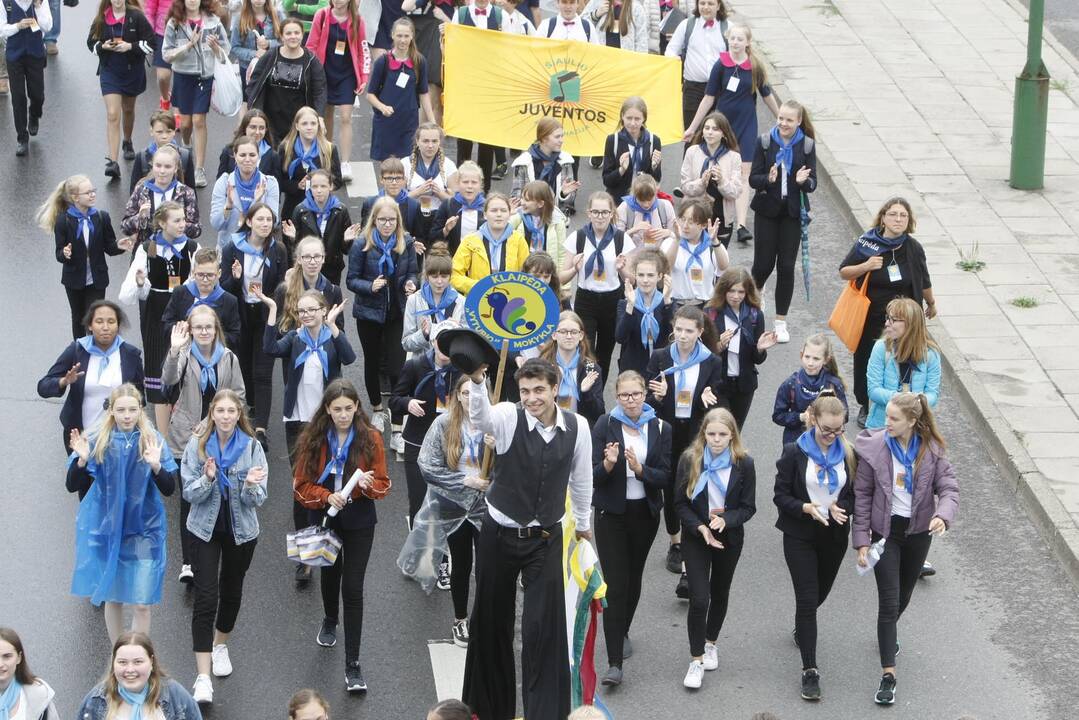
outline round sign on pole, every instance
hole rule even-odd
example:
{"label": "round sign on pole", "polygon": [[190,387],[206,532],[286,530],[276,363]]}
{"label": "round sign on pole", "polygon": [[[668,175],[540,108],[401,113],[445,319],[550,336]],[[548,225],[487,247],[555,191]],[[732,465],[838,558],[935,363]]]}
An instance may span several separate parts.
{"label": "round sign on pole", "polygon": [[544,282],[529,274],[515,271],[503,271],[491,274],[479,280],[468,293],[464,306],[464,319],[467,326],[481,336],[494,348],[501,349],[507,344],[510,351],[517,352],[537,347],[549,338],[556,329],[560,312],[559,300],[553,290]]}

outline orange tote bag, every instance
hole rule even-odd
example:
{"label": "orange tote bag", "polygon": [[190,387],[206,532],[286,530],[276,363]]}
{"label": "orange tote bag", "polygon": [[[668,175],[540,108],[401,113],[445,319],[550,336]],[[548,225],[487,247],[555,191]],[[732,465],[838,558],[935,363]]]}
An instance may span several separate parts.
{"label": "orange tote bag", "polygon": [[855,351],[859,344],[863,333],[870,304],[867,294],[869,274],[867,272],[859,289],[856,278],[851,280],[841,293],[829,319],[828,325],[851,352]]}

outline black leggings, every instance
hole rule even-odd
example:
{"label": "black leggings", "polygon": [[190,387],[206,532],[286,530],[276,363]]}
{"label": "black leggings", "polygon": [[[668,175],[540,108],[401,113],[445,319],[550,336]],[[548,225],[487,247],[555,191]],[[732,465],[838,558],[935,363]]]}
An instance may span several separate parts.
{"label": "black leggings", "polygon": [[741,431],[748,417],[755,390],[744,391],[726,390],[724,394],[729,408],[736,421],[739,431]]}
{"label": "black leggings", "polygon": [[[906,532],[909,525],[909,518],[892,515],[890,533],[881,557],[874,567],[874,571],[878,592],[878,611],[877,630],[881,667],[895,667],[895,655],[897,640],[897,621],[908,605],[931,545],[931,537],[928,531],[907,536]],[[873,542],[880,540],[880,534],[873,533]]]}
{"label": "black leggings", "polygon": [[[598,363],[602,371],[601,381],[605,383],[610,378],[611,360],[615,344],[615,334],[618,300],[624,298],[624,293],[620,290],[605,292],[594,292],[578,288],[573,307],[584,323],[584,332],[593,348]],[[609,268],[608,272],[616,272],[614,268]]]}
{"label": "black leggings", "polygon": [[[284,421],[285,429],[286,443],[290,467],[294,472],[296,463],[295,454],[295,447],[300,435],[308,423],[299,421]],[[312,524],[309,520],[309,512],[296,498],[291,485],[288,489],[288,494],[292,496],[292,513],[294,529],[299,530]],[[290,484],[293,476],[290,474]]]}
{"label": "black leggings", "polygon": [[451,584],[451,595],[454,608],[454,619],[468,618],[468,605],[470,590],[470,579],[473,567],[473,554],[477,547],[479,531],[473,524],[466,519],[459,528],[447,537],[451,562],[450,580]]}
{"label": "black leggings", "polygon": [[251,562],[257,538],[236,546],[232,535],[215,533],[209,542],[193,537],[194,604],[192,618],[193,651],[199,653],[212,651],[215,629],[222,633],[231,633],[234,627],[241,606],[244,579]]}
{"label": "black leggings", "polygon": [[754,224],[754,256],[751,273],[758,288],[763,288],[775,268],[777,276],[775,288],[775,314],[786,317],[793,296],[795,263],[800,245],[801,231],[800,220],[784,215],[778,218],[768,218],[756,213]]}
{"label": "black leggings", "polygon": [[342,547],[335,565],[321,568],[320,585],[325,617],[336,624],[339,617],[339,595],[343,600],[345,613],[344,626],[346,662],[358,661],[362,636],[364,587],[366,570],[373,542],[374,526],[349,530],[335,529],[342,542]]}
{"label": "black leggings", "polygon": [[838,572],[847,547],[845,535],[837,540],[831,528],[814,528],[814,539],[806,540],[784,533],[783,540],[784,554],[794,589],[796,605],[795,626],[803,670],[817,667],[816,657],[817,633],[816,611],[828,596]]}
{"label": "black leggings", "polygon": [[89,286],[84,288],[74,289],[65,287],[70,309],[73,339],[79,339],[87,334],[87,330],[83,322],[86,313],[89,307],[94,301],[104,299],[106,292],[104,288],[100,289]]}
{"label": "black leggings", "polygon": [[248,404],[251,408],[251,420],[255,427],[264,429],[268,428],[273,386],[272,379],[274,358],[263,351],[263,337],[266,325],[262,303],[252,304],[241,301],[240,312],[244,315],[240,336],[238,358],[246,390],[245,396]]}
{"label": "black leggings", "polygon": [[860,406],[868,408],[867,368],[875,341],[881,337],[884,328],[886,316],[886,305],[875,313],[872,308],[867,316],[862,336],[853,356],[854,376],[854,394]]}
{"label": "black leggings", "polygon": [[[691,418],[681,419],[676,418],[671,422],[672,428],[672,444],[671,467],[677,468],[681,455],[692,441],[695,428],[695,424]],[[664,525],[668,535],[673,535],[679,532],[681,528],[680,520],[674,507],[675,480],[673,474],[663,492],[664,504],[663,509]]]}
{"label": "black leggings", "polygon": [[[405,362],[405,355],[401,342],[403,330],[403,319],[401,314],[382,323],[357,319],[357,330],[364,357],[364,384],[373,407],[383,406],[380,378],[380,372],[388,377],[390,388],[396,386],[399,373]],[[403,413],[392,413],[392,423],[399,426],[403,421]]]}
{"label": "black leggings", "polygon": [[683,124],[688,129],[698,109],[700,103],[706,93],[707,83],[690,81],[683,79],[683,99],[682,106]]}
{"label": "black leggings", "polygon": [[689,586],[689,604],[687,623],[691,657],[699,657],[703,655],[706,640],[714,642],[721,632],[727,611],[731,583],[742,549],[741,545],[732,547],[728,545],[722,550],[709,547],[695,530],[687,529],[683,532],[681,545]]}
{"label": "black leggings", "polygon": [[421,446],[405,441],[404,448],[404,467],[406,478],[409,509],[409,521],[414,521],[415,516],[423,504],[427,490],[427,484],[418,465],[418,457]]}

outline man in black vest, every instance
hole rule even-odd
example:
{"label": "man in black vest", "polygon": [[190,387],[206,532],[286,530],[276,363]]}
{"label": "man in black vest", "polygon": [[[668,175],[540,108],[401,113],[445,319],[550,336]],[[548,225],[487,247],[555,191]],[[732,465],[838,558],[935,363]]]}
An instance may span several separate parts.
{"label": "man in black vest", "polygon": [[545,359],[529,359],[515,373],[523,410],[506,401],[491,407],[486,380],[486,363],[470,375],[469,412],[473,425],[495,438],[495,454],[487,497],[487,512],[477,546],[476,594],[472,615],[462,697],[482,720],[511,720],[516,717],[515,661],[513,651],[517,580],[521,574],[524,598],[522,622],[522,659],[524,715],[529,720],[564,720],[570,711],[570,686],[562,564],[562,521],[568,487],[578,540],[590,540],[590,511],[592,488],[591,439],[587,421],[579,415],[561,410],[556,403],[559,378],[556,366]]}

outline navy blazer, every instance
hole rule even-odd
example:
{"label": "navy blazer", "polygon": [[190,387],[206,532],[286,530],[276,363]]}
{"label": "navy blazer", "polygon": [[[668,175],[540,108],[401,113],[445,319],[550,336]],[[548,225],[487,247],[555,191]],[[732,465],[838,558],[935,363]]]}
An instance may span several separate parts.
{"label": "navy blazer", "polygon": [[[129,193],[133,194],[138,184],[148,176],[152,170],[152,154],[148,148],[138,153],[132,164]],[[179,154],[183,178],[181,182],[197,192],[195,185],[193,153],[191,149],[173,145]],[[232,158],[232,151],[229,147],[229,157]]]}
{"label": "navy blazer", "polygon": [[[813,192],[817,186],[815,145],[806,153],[804,139],[793,146],[793,167],[788,178],[788,194],[785,201],[781,198],[782,183],[778,175],[775,183],[768,183],[769,169],[776,164],[776,156],[779,148],[778,143],[770,139],[768,150],[763,149],[762,139],[768,135],[763,135],[756,138],[749,181],[749,185],[756,191],[751,203],[752,209],[757,213],[770,218],[788,217],[796,219],[800,218],[801,194],[806,193],[805,204],[807,212],[810,208],[808,194]],[[810,171],[809,176],[803,185],[798,186],[794,179],[796,171],[805,165]]]}
{"label": "navy blazer", "polygon": [[[282,242],[275,241],[265,252],[269,261],[262,269],[262,293],[272,298],[278,286],[283,280],[288,267],[287,250]],[[238,259],[243,266],[243,253],[230,242],[222,249],[220,262],[222,287],[236,298],[238,306],[245,303],[243,278],[235,278],[232,273],[233,262]],[[261,321],[264,325],[268,314],[268,308],[262,303],[258,303],[261,310]],[[241,326],[245,323],[248,316],[246,313],[240,313]]]}
{"label": "navy blazer", "polygon": [[[625,313],[627,302],[624,298],[618,301],[616,316],[615,340],[622,346],[618,362],[618,371],[635,370],[645,375],[650,357],[647,346],[642,344],[640,331],[641,313],[633,308],[630,314]],[[667,346],[672,332],[671,320],[672,316],[672,305],[664,302],[654,311],[654,315],[659,324],[659,333],[653,343],[653,351]],[[656,293],[662,292],[657,288]]]}
{"label": "navy blazer", "polygon": [[[298,337],[298,330],[291,330],[282,337],[275,326],[266,324],[263,336],[263,351],[273,357],[287,358],[284,365],[286,374],[285,391],[283,403],[283,416],[289,417],[295,408],[299,382],[302,378],[302,368],[296,368],[296,360],[306,348],[306,344]],[[327,357],[328,375],[325,379],[324,386],[335,379],[341,377],[343,365],[348,365],[356,361],[356,355],[343,331],[324,346]]]}
{"label": "navy blazer", "polygon": [[405,285],[410,279],[418,290],[420,286],[418,279],[418,264],[412,237],[406,236],[404,253],[391,252],[395,267],[394,278],[387,278],[387,284],[377,292],[372,290],[372,283],[381,273],[379,267],[380,251],[374,247],[370,252],[364,249],[366,239],[362,234],[353,244],[349,254],[348,270],[346,287],[356,295],[352,313],[355,319],[383,323],[388,320],[392,292],[399,314],[403,316],[406,303]]}
{"label": "navy blazer", "polygon": [[[592,429],[593,465],[593,488],[592,504],[598,510],[615,514],[625,513],[626,497],[626,470],[624,428],[621,422],[612,421],[609,414],[605,414],[595,422]],[[644,484],[649,507],[654,517],[658,517],[663,504],[661,490],[671,490],[673,478],[671,466],[672,427],[657,417],[647,424],[647,451],[645,459],[637,458],[641,463],[643,472],[637,479]],[[605,446],[613,442],[619,443],[619,458],[610,472],[606,471],[603,461]]]}
{"label": "navy blazer", "polygon": [[291,245],[294,249],[305,237],[312,236],[322,238],[325,249],[325,273],[339,280],[345,265],[345,259],[350,248],[344,239],[345,232],[352,222],[347,206],[342,204],[332,210],[327,218],[325,232],[321,231],[318,225],[316,215],[301,203],[294,209],[291,219],[296,229],[296,241]]}
{"label": "navy blazer", "polygon": [[[709,409],[704,406],[701,397],[705,388],[710,386],[718,401],[716,407],[726,407],[727,403],[723,391],[722,363],[716,355],[712,354],[699,365],[698,379],[692,395],[691,426],[691,433],[695,433],[699,424]],[[676,374],[665,376],[668,381],[668,391],[662,401],[657,400],[649,389],[645,401],[654,408],[659,416],[669,423],[675,422],[676,402]],[[656,378],[661,372],[674,366],[669,347],[653,351],[648,363],[645,375],[646,383]]]}
{"label": "navy blazer", "polygon": [[[786,534],[811,542],[823,526],[803,512],[803,505],[810,500],[805,480],[809,457],[794,443],[789,443],[784,446],[781,457],[777,461],[773,500],[779,511],[775,527]],[[829,516],[829,529],[834,543],[845,544],[849,535],[854,508],[854,482],[856,471],[855,456],[853,450],[846,464],[846,482],[839,492],[836,504],[848,513],[848,521],[840,526]]]}
{"label": "navy blazer", "polygon": [[[433,363],[428,359],[428,353],[420,353],[408,359],[400,370],[400,374],[388,402],[391,411],[409,417],[403,431],[404,440],[416,446],[422,445],[424,437],[438,415],[434,378],[425,383],[423,388],[417,392],[419,385],[427,374],[434,371]],[[424,417],[412,416],[408,411],[408,405],[412,398],[423,401]],[[447,394],[452,395],[454,386],[461,372],[451,365],[447,377]]]}
{"label": "navy blazer", "polygon": [[[756,512],[755,497],[755,466],[752,458],[748,456],[732,464],[722,516],[727,524],[721,533],[713,531],[713,536],[727,548],[741,546],[744,539],[744,524],[750,520]],[[704,490],[692,500],[686,495],[689,470],[689,454],[684,454],[679,462],[674,494],[674,504],[682,525],[682,532],[700,540],[699,525],[709,523],[708,491]]]}
{"label": "navy blazer", "polygon": [[[343,303],[343,294],[341,288],[332,282],[321,273],[314,289],[320,290],[326,302],[328,309]],[[280,326],[287,290],[286,283],[282,281],[274,292],[274,299],[278,309],[278,326]],[[334,323],[344,331],[345,325],[344,313],[339,313]],[[313,288],[305,284],[305,290]]]}
{"label": "navy blazer", "polygon": [[[460,218],[462,205],[452,196],[449,200],[442,202],[435,213],[428,232],[428,248],[434,242],[447,242],[450,256],[455,254],[461,242],[461,225]],[[455,214],[458,218],[458,222],[447,235],[443,238],[443,230],[448,219]],[[477,229],[484,224],[484,213],[481,208],[477,213]]]}
{"label": "navy blazer", "polygon": [[[78,342],[72,342],[63,352],[37,384],[37,392],[41,398],[63,397],[66,389],[60,386],[60,381],[76,362],[84,374],[89,365],[90,355]],[[65,438],[72,428],[84,429],[82,410],[85,382],[85,375],[80,375],[75,382],[68,386],[65,401],[60,413],[60,420],[65,432]],[[133,384],[140,392],[144,394],[144,370],[141,350],[123,341],[118,351],[120,357],[122,382]]]}
{"label": "navy blazer", "polygon": [[[306,189],[301,189],[298,182],[306,176],[306,172],[300,167],[295,178],[289,175],[288,167],[285,161],[285,147],[283,139],[278,150],[279,166],[278,181],[282,202],[281,217],[291,217],[294,209],[305,197]],[[331,145],[330,168],[321,168],[329,171],[332,178],[332,190],[335,191],[343,187],[344,183],[341,172],[341,162],[337,145]],[[274,208],[276,214],[278,209]]]}
{"label": "navy blazer", "polygon": [[[765,329],[764,315],[758,308],[747,306],[749,310],[745,319],[740,322],[740,339],[738,355],[739,361],[739,375],[732,377],[727,375],[728,367],[728,351],[722,351],[719,356],[722,366],[723,389],[732,392],[754,392],[758,386],[758,372],[756,366],[763,363],[767,358],[767,351],[757,350],[757,344]],[[705,313],[712,321],[718,337],[725,331],[725,321],[721,311],[710,307]]]}
{"label": "navy blazer", "polygon": [[[88,247],[78,232],[78,220],[65,212],[57,217],[54,227],[55,253],[56,260],[62,264],[62,273],[61,282],[64,287],[74,289],[82,289],[87,286],[85,280],[88,261],[92,273],[94,289],[103,290],[109,286],[109,276],[106,255],[119,255],[125,252],[117,245],[116,237],[108,211],[99,210],[91,219],[90,243]],[[63,249],[69,244],[72,246],[71,258],[64,258]]]}
{"label": "navy blazer", "polygon": [[[413,237],[419,239],[423,242],[427,235],[428,218],[422,215],[420,204],[416,199],[406,196],[405,202],[398,204],[407,233]],[[364,199],[361,209],[361,222],[365,228],[374,203],[381,195],[374,195]]]}
{"label": "navy blazer", "polygon": [[[599,377],[588,391],[580,391],[581,385],[587,373],[586,366],[586,361],[582,358],[576,369],[576,382],[580,397],[577,403],[577,413],[583,416],[590,424],[594,424],[605,412],[603,393],[605,382],[602,367],[596,363],[595,369],[599,373]],[[557,360],[552,359],[552,363],[557,366]]]}
{"label": "navy blazer", "polygon": [[[214,307],[226,335],[224,339],[227,347],[234,352],[239,352],[240,343],[241,323],[237,300],[232,294],[225,292]],[[167,343],[171,335],[172,327],[176,322],[185,321],[191,308],[194,304],[194,299],[183,283],[173,290],[161,320],[164,335]]]}

